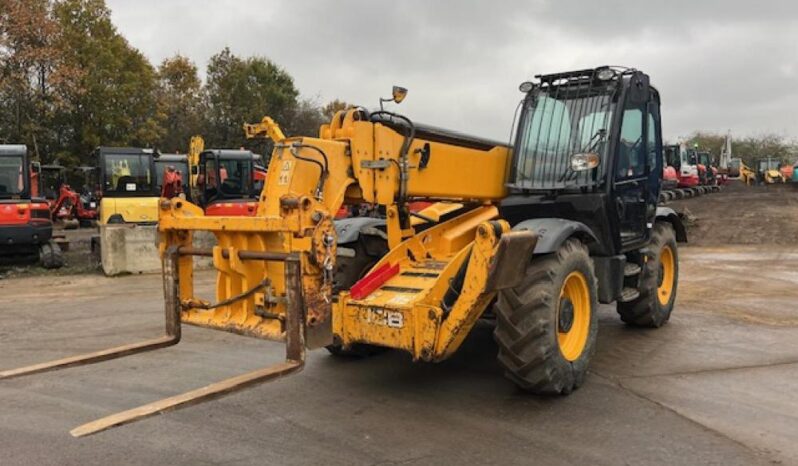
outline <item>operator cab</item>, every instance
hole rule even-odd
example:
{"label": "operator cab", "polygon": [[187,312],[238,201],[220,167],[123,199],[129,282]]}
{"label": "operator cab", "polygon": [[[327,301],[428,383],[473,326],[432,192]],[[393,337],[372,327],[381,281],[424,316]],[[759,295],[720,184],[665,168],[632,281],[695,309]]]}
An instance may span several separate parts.
{"label": "operator cab", "polygon": [[677,144],[678,145],[669,145],[664,147],[663,152],[664,150],[665,165],[674,167],[677,171],[680,170],[682,163],[681,150],[681,146]]}
{"label": "operator cab", "polygon": [[54,201],[58,199],[60,189],[62,185],[66,183],[66,168],[57,164],[53,164],[51,165],[41,165],[39,178],[40,192],[41,196],[50,201]]}
{"label": "operator cab", "polygon": [[226,150],[215,149],[203,151],[200,155],[199,174],[197,181],[201,194],[200,204],[205,210],[207,215],[254,215],[257,209],[257,200],[263,187],[264,171],[263,167],[259,164],[260,156],[248,150]]}
{"label": "operator cab", "polygon": [[100,147],[94,151],[98,169],[97,173],[101,196],[100,209],[100,223],[156,223],[158,216],[157,203],[160,195],[156,185],[154,154],[152,149],[125,147]]}
{"label": "operator cab", "polygon": [[27,175],[28,165],[27,159],[26,146],[22,145],[4,145],[0,147],[0,200],[6,200],[29,199],[31,196],[31,190],[30,179]]}
{"label": "operator cab", "polygon": [[[44,199],[38,199],[40,167],[39,163],[29,163],[26,145],[0,145],[0,258],[36,255],[44,244],[48,249],[53,247],[49,245],[52,235],[52,224],[48,205]],[[32,179],[36,180],[34,185]]]}
{"label": "operator cab", "polygon": [[166,170],[173,169],[178,173],[182,184],[183,193],[190,201],[189,178],[188,156],[184,154],[159,154],[155,159],[156,188],[159,193],[163,193],[163,187]]}
{"label": "operator cab", "polygon": [[758,172],[763,173],[770,170],[779,170],[781,164],[779,159],[770,157],[769,157],[758,160]]}
{"label": "operator cab", "polygon": [[99,174],[103,197],[146,197],[157,196],[154,174],[155,170],[154,159],[154,151],[150,149],[99,147],[96,152],[99,169]]}
{"label": "operator cab", "polygon": [[525,93],[515,139],[511,172],[508,185],[511,195],[501,202],[501,215],[514,225],[526,219],[553,217],[552,221],[563,219],[579,222],[587,226],[596,241],[590,242],[591,253],[601,256],[608,256],[639,248],[648,241],[655,217],[663,168],[659,93],[649,82],[649,76],[639,70],[611,67],[601,67],[571,72],[537,76],[536,81],[522,84],[520,89]]}

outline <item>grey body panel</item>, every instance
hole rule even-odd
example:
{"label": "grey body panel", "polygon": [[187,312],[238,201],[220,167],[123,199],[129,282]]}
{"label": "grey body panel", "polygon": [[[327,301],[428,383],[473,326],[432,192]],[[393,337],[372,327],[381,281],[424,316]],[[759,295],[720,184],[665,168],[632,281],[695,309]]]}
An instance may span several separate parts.
{"label": "grey body panel", "polygon": [[675,231],[677,241],[686,243],[688,241],[685,227],[682,221],[681,216],[672,209],[668,207],[658,206],[655,215],[657,222],[663,221],[671,223]]}
{"label": "grey body panel", "polygon": [[357,241],[362,231],[365,229],[373,228],[379,226],[384,226],[386,223],[384,219],[368,217],[354,217],[345,219],[335,220],[334,223],[338,244],[345,244]]}
{"label": "grey body panel", "polygon": [[541,254],[554,252],[569,238],[575,235],[597,242],[597,238],[587,226],[580,222],[557,218],[538,218],[523,221],[516,225],[512,230],[530,230],[536,232],[539,238],[533,254]]}

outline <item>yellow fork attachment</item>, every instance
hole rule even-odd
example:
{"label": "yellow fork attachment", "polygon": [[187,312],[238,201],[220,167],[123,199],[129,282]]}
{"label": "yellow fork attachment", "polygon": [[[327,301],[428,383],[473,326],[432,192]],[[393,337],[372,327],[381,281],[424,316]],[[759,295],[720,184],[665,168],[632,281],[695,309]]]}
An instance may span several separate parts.
{"label": "yellow fork attachment", "polygon": [[[287,309],[285,320],[286,361],[282,363],[217,382],[204,387],[112,415],[80,426],[70,431],[73,436],[80,437],[139,420],[156,414],[213,399],[250,386],[266,382],[302,370],[305,358],[305,322],[302,298],[300,255],[295,253],[268,253],[252,251],[238,251],[239,260],[281,261],[285,263],[285,273]],[[172,246],[164,254],[163,269],[165,302],[166,332],[162,337],[85,354],[0,372],[0,380],[103,361],[174,345],[181,340],[181,303],[179,293],[179,258],[194,255],[209,255],[213,252],[184,247]]]}

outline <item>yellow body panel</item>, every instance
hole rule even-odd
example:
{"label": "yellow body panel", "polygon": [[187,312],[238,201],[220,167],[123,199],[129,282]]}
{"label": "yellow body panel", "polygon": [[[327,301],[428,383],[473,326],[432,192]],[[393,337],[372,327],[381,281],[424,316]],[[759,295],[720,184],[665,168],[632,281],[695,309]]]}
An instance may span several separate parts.
{"label": "yellow body panel", "polygon": [[767,184],[786,183],[786,179],[784,175],[778,170],[767,170],[764,174],[764,179]]}
{"label": "yellow body panel", "polygon": [[158,206],[159,198],[155,197],[103,197],[100,202],[99,223],[104,225],[109,223],[109,219],[113,216],[117,214],[121,216],[125,223],[156,223],[158,220]]}

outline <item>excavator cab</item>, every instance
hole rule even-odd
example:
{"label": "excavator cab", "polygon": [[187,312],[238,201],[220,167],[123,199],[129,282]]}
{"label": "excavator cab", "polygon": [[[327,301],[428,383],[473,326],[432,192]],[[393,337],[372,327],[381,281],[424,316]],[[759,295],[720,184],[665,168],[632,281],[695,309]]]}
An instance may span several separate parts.
{"label": "excavator cab", "polygon": [[102,195],[99,208],[99,223],[103,225],[113,223],[153,224],[157,222],[159,192],[156,187],[155,168],[155,153],[152,149],[133,148],[99,147],[95,152],[98,167],[97,176]]}
{"label": "excavator cab", "polygon": [[48,205],[45,199],[40,196],[40,183],[41,167],[38,162],[29,162],[26,145],[0,145],[0,259],[20,259],[37,258],[45,268],[60,268],[64,263],[60,247],[53,240],[53,226]]}
{"label": "excavator cab", "polygon": [[257,178],[261,178],[256,162],[261,158],[249,150],[224,150],[214,149],[203,151],[199,157],[199,171],[197,179],[198,186],[202,194],[198,204],[204,207],[206,215],[222,216],[227,215],[254,215],[257,207],[257,200],[263,186]]}
{"label": "excavator cab", "polygon": [[704,177],[702,180],[702,184],[707,185],[713,185],[717,184],[717,168],[713,166],[712,158],[710,153],[705,151],[701,151],[696,154],[699,164],[704,167]]}
{"label": "excavator cab", "polygon": [[[192,201],[189,186],[190,176],[189,172],[188,157],[184,154],[158,154],[155,160],[156,188],[163,198],[165,193],[177,191],[187,199]],[[170,184],[180,186],[168,186],[164,189],[165,184]]]}

